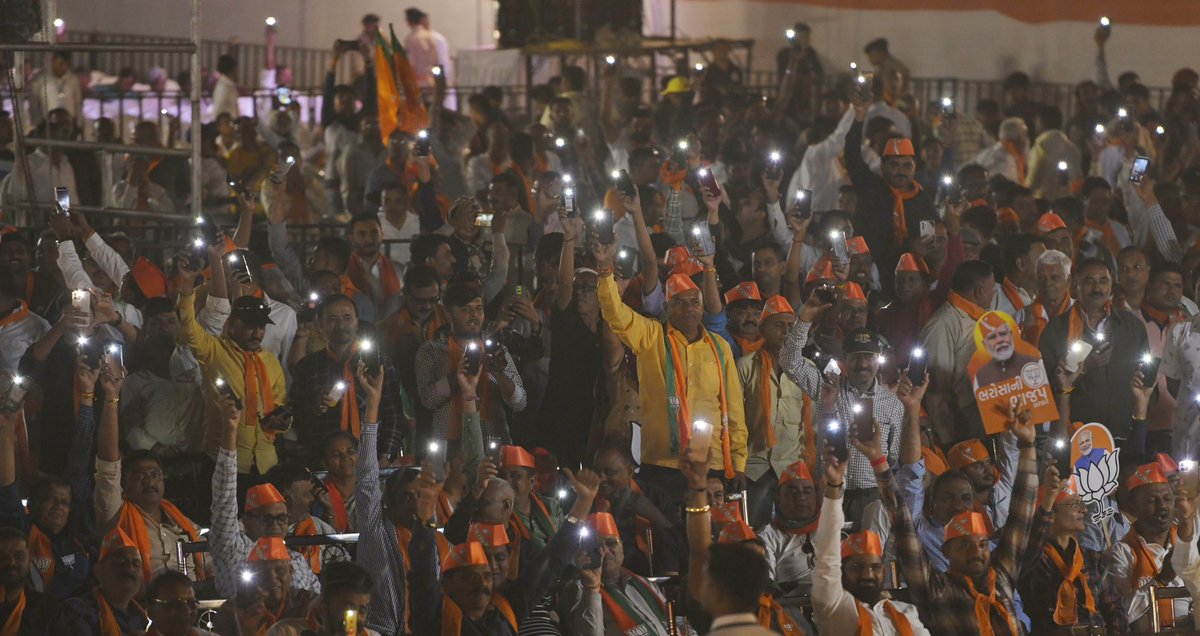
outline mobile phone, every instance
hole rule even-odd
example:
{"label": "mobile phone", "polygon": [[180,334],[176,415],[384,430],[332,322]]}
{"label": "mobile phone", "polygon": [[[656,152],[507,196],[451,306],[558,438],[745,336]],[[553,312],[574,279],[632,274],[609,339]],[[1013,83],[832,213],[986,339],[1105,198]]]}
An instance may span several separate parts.
{"label": "mobile phone", "polygon": [[440,482],[445,480],[445,471],[446,453],[445,444],[435,441],[431,441],[427,448],[426,460],[428,461],[432,470],[436,481]]}
{"label": "mobile phone", "polygon": [[272,182],[277,184],[283,181],[294,166],[296,162],[295,156],[287,155],[284,159],[284,164],[283,169],[272,173],[271,178]]}
{"label": "mobile phone", "polygon": [[870,72],[859,73],[857,80],[857,84],[856,89],[861,100],[866,103],[872,102],[874,97],[873,91],[874,73]]}
{"label": "mobile phone", "polygon": [[310,322],[315,318],[317,310],[321,302],[321,297],[318,292],[314,291],[309,293],[308,297],[302,305],[298,314],[298,319],[302,322]]}
{"label": "mobile phone", "polygon": [[290,429],[293,416],[293,412],[289,405],[281,405],[262,416],[260,421],[265,423],[270,420],[274,419],[281,423],[285,424],[282,429],[275,429],[285,431]]}
{"label": "mobile phone", "polygon": [[124,369],[124,364],[123,350],[124,346],[123,343],[116,341],[110,341],[105,347],[105,362],[114,369]]}
{"label": "mobile phone", "polygon": [[261,594],[261,590],[255,579],[255,574],[252,570],[244,569],[240,571],[235,588],[235,595],[237,607],[248,608],[254,606],[258,601]]}
{"label": "mobile phone", "polygon": [[823,374],[826,380],[832,383],[841,375],[841,369],[839,364],[836,359],[830,358],[823,369]]}
{"label": "mobile phone", "polygon": [[1098,354],[1102,354],[1108,350],[1113,344],[1107,339],[1106,335],[1103,331],[1097,330],[1085,337],[1090,341],[1093,346],[1093,350]]}
{"label": "mobile phone", "polygon": [[280,104],[290,104],[292,100],[290,87],[278,87],[276,90],[276,97]]}
{"label": "mobile phone", "polygon": [[428,129],[423,129],[418,131],[414,147],[414,155],[418,157],[426,157],[430,155],[431,147],[431,138]]}
{"label": "mobile phone", "polygon": [[925,220],[921,220],[919,223],[919,236],[923,239],[931,238],[935,236],[935,226],[933,221]]}
{"label": "mobile phone", "polygon": [[713,173],[706,168],[701,168],[697,170],[697,178],[701,187],[708,192],[711,196],[716,197],[720,196],[720,188]]}
{"label": "mobile phone", "polygon": [[685,168],[689,157],[689,142],[685,139],[681,139],[676,143],[675,148],[672,154],[672,161],[675,165],[677,170]]}
{"label": "mobile phone", "polygon": [[794,213],[802,219],[806,219],[812,217],[812,191],[807,189],[801,189],[797,191],[793,207]]}
{"label": "mobile phone", "polygon": [[707,463],[713,432],[713,426],[708,422],[701,420],[697,420],[692,423],[691,434],[688,444],[685,451],[687,460],[694,462],[702,462]]}
{"label": "mobile phone", "polygon": [[690,231],[687,236],[687,248],[694,258],[706,257],[715,254],[715,243],[706,221],[701,220],[693,224]]}
{"label": "mobile phone", "polygon": [[0,400],[0,408],[10,412],[15,412],[21,409],[21,403],[28,391],[29,380],[23,376],[17,375],[13,375],[8,386]]}
{"label": "mobile phone", "polygon": [[436,65],[431,68],[431,74],[436,78],[443,76],[443,69],[441,65]]}
{"label": "mobile phone", "polygon": [[727,494],[726,494],[724,498],[726,504],[736,504],[738,510],[739,510],[742,520],[749,520],[747,494],[745,490]]}
{"label": "mobile phone", "polygon": [[773,151],[769,154],[765,174],[766,179],[773,181],[777,181],[781,179],[783,170],[782,165],[782,154],[777,151]]}
{"label": "mobile phone", "polygon": [[833,305],[837,300],[838,294],[837,290],[832,284],[824,283],[813,290],[813,292],[823,304]]}
{"label": "mobile phone", "polygon": [[618,276],[624,279],[631,279],[636,275],[635,266],[637,258],[637,252],[623,248],[618,251],[615,262],[615,271]]}
{"label": "mobile phone", "polygon": [[491,213],[481,213],[476,216],[475,225],[478,227],[487,228],[491,228],[492,226],[494,215]]}
{"label": "mobile phone", "polygon": [[1196,462],[1193,460],[1181,460],[1179,463],[1179,475],[1180,487],[1183,495],[1189,499],[1193,499],[1200,495],[1200,471],[1197,470]]}
{"label": "mobile phone", "polygon": [[1131,182],[1137,184],[1141,183],[1150,165],[1150,160],[1148,157],[1139,155],[1134,158],[1129,180]]}
{"label": "mobile phone", "polygon": [[500,354],[502,351],[502,345],[499,340],[489,338],[484,340],[484,345],[483,350],[486,355],[493,356]]}
{"label": "mobile phone", "polygon": [[1155,384],[1161,362],[1161,358],[1155,357],[1149,352],[1145,352],[1142,356],[1139,362],[1138,369],[1142,374],[1144,386],[1150,386]]}
{"label": "mobile phone", "polygon": [[873,399],[865,399],[853,405],[852,410],[854,416],[852,421],[852,425],[856,438],[863,442],[867,442],[873,439],[874,435],[873,404]]}
{"label": "mobile phone", "polygon": [[217,377],[213,382],[217,394],[223,398],[232,399],[239,410],[243,408],[243,403],[233,390],[231,386],[221,377]]}
{"label": "mobile phone", "polygon": [[796,37],[796,32],[793,28],[789,28],[785,30],[785,37],[789,43],[794,42]]}
{"label": "mobile phone", "polygon": [[568,186],[563,188],[563,205],[567,218],[573,218],[577,214],[575,206],[576,200],[574,187]]}
{"label": "mobile phone", "polygon": [[926,379],[928,361],[924,349],[920,346],[914,346],[910,353],[909,363],[907,372],[907,376],[914,386],[920,386],[924,384]]}
{"label": "mobile phone", "polygon": [[591,570],[600,568],[602,563],[602,556],[600,550],[599,539],[595,531],[586,526],[581,526],[579,530],[579,548],[582,554],[579,565],[580,569]]}
{"label": "mobile phone", "polygon": [[359,344],[360,358],[363,362],[365,366],[366,375],[373,376],[379,372],[382,363],[381,356],[379,349],[371,339],[365,338],[360,340]]}
{"label": "mobile phone", "polygon": [[240,197],[250,197],[251,194],[243,182],[227,172],[226,179],[228,186],[236,192]]}
{"label": "mobile phone", "polygon": [[830,232],[829,238],[834,258],[838,263],[843,264],[849,263],[849,256],[845,232],[839,230],[835,230]]}
{"label": "mobile phone", "polygon": [[601,244],[610,245],[615,243],[614,215],[612,209],[602,209],[596,211],[593,216],[595,230],[597,239]]}
{"label": "mobile phone", "polygon": [[1068,372],[1074,373],[1088,356],[1091,352],[1093,348],[1092,344],[1084,340],[1077,340],[1069,345],[1065,358],[1065,366]]}
{"label": "mobile phone", "polygon": [[467,345],[464,353],[467,363],[467,367],[466,372],[468,376],[474,376],[479,373],[482,362],[483,348],[478,341],[470,341]]}
{"label": "mobile phone", "polygon": [[485,444],[485,456],[493,460],[493,462],[498,470],[501,465],[501,453],[502,445],[499,439],[494,437],[488,437]]}
{"label": "mobile phone", "polygon": [[847,427],[843,423],[836,419],[830,419],[826,425],[826,441],[832,450],[835,458],[842,462],[846,462],[849,457],[849,451],[847,433]]}
{"label": "mobile phone", "polygon": [[71,300],[73,309],[78,312],[87,316],[90,322],[92,315],[92,298],[90,292],[86,290],[73,290],[71,294]]}
{"label": "mobile phone", "polygon": [[614,180],[614,187],[624,196],[632,198],[637,196],[637,189],[630,176],[626,170],[622,169],[616,172]]}
{"label": "mobile phone", "polygon": [[525,287],[519,284],[514,286],[513,295],[514,299],[519,299],[523,297],[525,293]]}
{"label": "mobile phone", "polygon": [[244,278],[249,281],[253,280],[245,254],[243,254],[244,250],[239,249],[227,255],[226,259],[230,267],[231,273],[234,278]]}
{"label": "mobile phone", "polygon": [[1106,16],[1102,16],[1099,20],[1099,28],[1106,33],[1111,33],[1111,20]]}
{"label": "mobile phone", "polygon": [[343,621],[343,633],[349,635],[355,635],[359,633],[358,626],[358,610],[352,609],[345,609]]}
{"label": "mobile phone", "polygon": [[1056,166],[1057,170],[1058,182],[1060,186],[1067,186],[1069,183],[1069,164],[1065,161],[1059,161]]}
{"label": "mobile phone", "polygon": [[950,120],[956,119],[957,114],[953,99],[947,96],[941,99],[941,114],[943,118]]}
{"label": "mobile phone", "polygon": [[337,380],[332,386],[327,393],[324,399],[324,403],[326,406],[331,408],[342,400],[348,388],[347,383],[342,380]]}
{"label": "mobile phone", "polygon": [[77,342],[77,353],[84,357],[84,362],[87,367],[91,369],[99,369],[101,361],[101,349],[98,339],[94,337],[80,336]]}
{"label": "mobile phone", "polygon": [[1069,440],[1064,438],[1055,438],[1051,444],[1051,454],[1061,479],[1068,479],[1073,471],[1073,467],[1071,459],[1071,444]]}
{"label": "mobile phone", "polygon": [[66,217],[70,218],[70,209],[71,205],[69,188],[64,186],[55,186],[55,194],[58,210],[59,213]]}
{"label": "mobile phone", "polygon": [[200,230],[208,245],[214,245],[221,242],[220,229],[214,221],[208,212],[202,211],[195,219],[195,225]]}

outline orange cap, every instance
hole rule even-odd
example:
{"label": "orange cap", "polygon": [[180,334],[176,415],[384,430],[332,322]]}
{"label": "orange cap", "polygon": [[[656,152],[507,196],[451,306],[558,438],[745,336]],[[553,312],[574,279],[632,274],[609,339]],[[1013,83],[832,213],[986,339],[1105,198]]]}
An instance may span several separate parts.
{"label": "orange cap", "polygon": [[929,276],[931,273],[925,261],[918,255],[911,253],[905,253],[900,256],[895,269],[896,273],[903,272],[914,272]]}
{"label": "orange cap", "polygon": [[740,506],[732,502],[724,502],[712,507],[712,521],[715,523],[732,523],[741,520],[741,513]]}
{"label": "orange cap", "polygon": [[833,271],[832,265],[832,261],[826,257],[822,257],[817,262],[809,273],[806,278],[805,284],[820,281],[832,281],[836,280],[836,276]]}
{"label": "orange cap", "polygon": [[922,447],[921,451],[925,464],[926,471],[935,477],[939,476],[947,471],[948,467],[944,461],[931,449],[927,447]]}
{"label": "orange cap", "polygon": [[119,527],[116,527],[108,533],[103,538],[99,555],[99,560],[103,560],[107,556],[113,552],[121,549],[128,548],[138,549],[133,540]]}
{"label": "orange cap", "polygon": [[446,555],[442,562],[442,573],[463,567],[489,566],[489,562],[482,545],[477,541],[469,541],[469,542],[457,545]]}
{"label": "orange cap", "polygon": [[989,537],[986,520],[982,514],[977,512],[965,512],[957,515],[944,527],[943,541],[947,542],[955,538],[976,536]]}
{"label": "orange cap", "polygon": [[610,513],[604,512],[599,512],[588,515],[587,520],[587,525],[601,537],[619,538],[620,535],[613,517]]}
{"label": "orange cap", "polygon": [[846,283],[845,287],[844,296],[845,299],[851,301],[859,301],[866,303],[867,299],[860,285],[852,281]]}
{"label": "orange cap", "polygon": [[806,480],[811,482],[814,481],[810,471],[807,465],[804,461],[799,461],[792,464],[785,469],[779,479],[779,486],[796,479]]}
{"label": "orange cap", "polygon": [[290,561],[290,554],[282,538],[280,537],[261,537],[255,544],[248,557],[247,561],[251,563],[261,561]]}
{"label": "orange cap", "polygon": [[841,558],[843,559],[854,556],[883,556],[883,550],[879,535],[870,530],[865,530],[850,535],[841,543]]}
{"label": "orange cap", "polygon": [[1058,229],[1066,229],[1067,227],[1064,221],[1056,214],[1052,212],[1047,212],[1040,217],[1037,222],[1036,227],[1039,235],[1044,235]]}
{"label": "orange cap", "polygon": [[673,274],[667,280],[665,288],[666,292],[666,298],[669,299],[680,293],[686,293],[692,291],[699,291],[698,287],[689,277],[682,274]]}
{"label": "orange cap", "polygon": [[719,535],[718,542],[720,544],[738,543],[755,540],[757,536],[753,529],[744,521],[739,519],[734,522],[726,524],[722,529]]}
{"label": "orange cap", "polygon": [[990,454],[984,445],[977,439],[971,439],[959,443],[952,447],[947,455],[947,459],[951,468],[957,470],[975,463],[990,460]]}
{"label": "orange cap", "polygon": [[508,545],[510,541],[504,526],[499,524],[470,523],[468,534],[468,541],[477,542],[487,547],[497,548]]}
{"label": "orange cap", "polygon": [[848,239],[846,242],[849,254],[854,255],[869,254],[870,252],[864,237],[860,236],[855,236]]}
{"label": "orange cap", "polygon": [[1179,471],[1179,466],[1168,453],[1156,453],[1155,460],[1162,467],[1163,471],[1168,477],[1177,474]]}
{"label": "orange cap", "polygon": [[533,456],[522,447],[513,445],[503,445],[500,450],[500,467],[509,466],[518,466],[532,469],[536,468]]}
{"label": "orange cap", "polygon": [[145,257],[138,257],[130,271],[134,281],[140,291],[147,299],[163,297],[167,295],[168,282],[166,275],[153,263]]}
{"label": "orange cap", "polygon": [[915,156],[914,148],[911,139],[900,137],[887,140],[885,147],[883,157],[900,156]]}
{"label": "orange cap", "polygon": [[689,252],[685,246],[675,246],[668,250],[664,258],[664,263],[669,273],[674,273],[682,265],[693,260]]}
{"label": "orange cap", "polygon": [[284,498],[274,486],[268,483],[253,486],[247,491],[244,512],[249,512],[255,509],[268,505],[285,502]]}
{"label": "orange cap", "polygon": [[795,314],[794,310],[783,295],[776,295],[767,299],[759,319],[760,323],[771,316],[779,314]]}
{"label": "orange cap", "polygon": [[999,313],[995,311],[987,311],[979,320],[983,336],[986,337],[992,333],[1006,326],[1007,322],[1003,319]]}
{"label": "orange cap", "polygon": [[[1057,493],[1054,502],[1055,505],[1063,502],[1078,494],[1077,491],[1075,478],[1073,475],[1068,481],[1067,487]],[[1039,486],[1038,491],[1038,502],[1043,501],[1047,493],[1047,488],[1044,484]]]}
{"label": "orange cap", "polygon": [[1014,209],[1010,207],[1002,207],[997,210],[998,216],[998,221],[1004,223],[1010,223],[1014,225],[1020,225],[1020,217]]}
{"label": "orange cap", "polygon": [[763,299],[756,283],[751,281],[741,283],[727,291],[724,296],[724,300],[727,305],[737,301],[744,300],[762,301]]}
{"label": "orange cap", "polygon": [[1157,461],[1139,466],[1137,470],[1127,478],[1126,485],[1127,490],[1131,492],[1141,487],[1156,484],[1169,484],[1168,479],[1161,466]]}

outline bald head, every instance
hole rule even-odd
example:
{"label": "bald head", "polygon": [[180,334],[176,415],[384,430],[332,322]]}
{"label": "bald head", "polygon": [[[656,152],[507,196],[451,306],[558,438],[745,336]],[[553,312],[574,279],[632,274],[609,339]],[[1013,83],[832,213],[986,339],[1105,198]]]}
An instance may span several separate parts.
{"label": "bald head", "polygon": [[492,478],[481,496],[473,520],[480,523],[501,524],[507,524],[513,511],[515,496],[515,490],[509,482],[499,478]]}

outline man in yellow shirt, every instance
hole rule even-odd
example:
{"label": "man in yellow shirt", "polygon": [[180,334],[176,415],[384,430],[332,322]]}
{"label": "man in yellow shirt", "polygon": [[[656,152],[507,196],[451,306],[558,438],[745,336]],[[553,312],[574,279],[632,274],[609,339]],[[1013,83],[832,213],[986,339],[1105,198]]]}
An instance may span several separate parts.
{"label": "man in yellow shirt", "polygon": [[196,320],[194,286],[195,270],[185,271],[181,279],[178,307],[182,342],[191,349],[200,365],[205,380],[203,384],[205,433],[204,450],[215,457],[219,442],[220,420],[217,381],[221,381],[243,404],[243,426],[239,427],[237,438],[237,461],[239,474],[264,473],[278,462],[274,443],[275,433],[290,427],[290,422],[277,417],[267,418],[277,407],[286,403],[286,387],[284,375],[278,359],[261,345],[267,324],[272,324],[269,306],[254,296],[243,296],[233,301],[224,336],[216,337],[205,330]]}
{"label": "man in yellow shirt", "polygon": [[[666,283],[665,324],[638,314],[622,302],[613,274],[614,245],[597,244],[594,248],[599,274],[598,296],[603,316],[616,335],[636,354],[642,413],[640,480],[652,482],[681,497],[687,482],[677,468],[680,454],[687,447],[694,421],[703,421],[713,425],[710,470],[721,471],[733,491],[744,490],[747,434],[742,391],[735,360],[729,345],[702,325],[704,298],[699,288],[686,275],[672,275]],[[710,256],[704,262],[705,287],[715,289],[715,270]]]}

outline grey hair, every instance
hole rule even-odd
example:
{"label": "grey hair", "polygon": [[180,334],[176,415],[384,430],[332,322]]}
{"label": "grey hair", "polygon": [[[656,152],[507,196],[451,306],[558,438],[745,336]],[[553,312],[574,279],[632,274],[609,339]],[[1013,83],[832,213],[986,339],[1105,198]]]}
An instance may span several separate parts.
{"label": "grey hair", "polygon": [[1018,117],[1011,117],[1003,120],[999,127],[999,138],[1002,140],[1014,141],[1022,138],[1027,132],[1024,120]]}
{"label": "grey hair", "polygon": [[1047,250],[1039,256],[1035,269],[1039,270],[1044,266],[1061,266],[1066,276],[1071,276],[1072,260],[1064,253],[1058,250]]}

